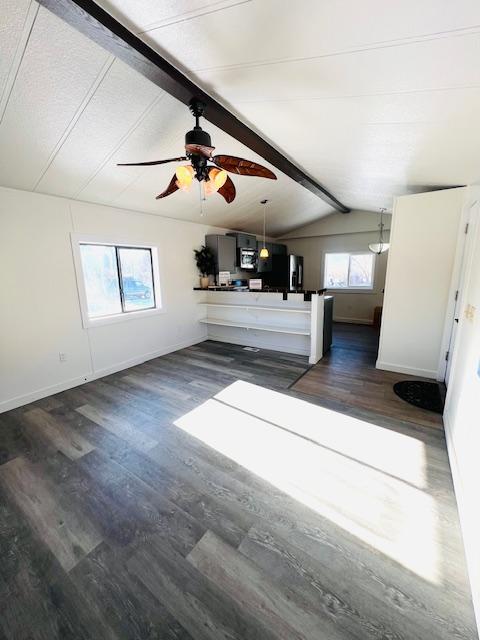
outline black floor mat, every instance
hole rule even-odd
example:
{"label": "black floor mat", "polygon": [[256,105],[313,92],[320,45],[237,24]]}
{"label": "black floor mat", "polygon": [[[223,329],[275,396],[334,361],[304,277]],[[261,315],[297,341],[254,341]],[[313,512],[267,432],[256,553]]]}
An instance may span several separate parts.
{"label": "black floor mat", "polygon": [[414,406],[437,413],[442,414],[444,407],[444,403],[440,389],[440,385],[436,383],[421,381],[402,381],[394,384],[393,389],[397,396]]}

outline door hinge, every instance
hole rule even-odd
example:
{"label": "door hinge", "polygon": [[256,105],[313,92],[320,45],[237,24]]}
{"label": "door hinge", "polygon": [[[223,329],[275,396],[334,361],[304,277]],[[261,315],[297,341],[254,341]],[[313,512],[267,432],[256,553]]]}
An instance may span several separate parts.
{"label": "door hinge", "polygon": [[445,355],[445,360],[448,361],[449,359],[449,357],[450,351],[447,351]]}
{"label": "door hinge", "polygon": [[455,294],[455,301],[459,300],[458,299],[459,294],[459,290],[457,290]]}
{"label": "door hinge", "polygon": [[468,234],[469,227],[469,223],[466,223],[465,230],[465,234]]}

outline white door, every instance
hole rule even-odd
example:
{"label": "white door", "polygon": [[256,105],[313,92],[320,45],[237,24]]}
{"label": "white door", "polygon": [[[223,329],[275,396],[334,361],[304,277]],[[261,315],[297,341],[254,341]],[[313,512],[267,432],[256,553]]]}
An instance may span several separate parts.
{"label": "white door", "polygon": [[468,233],[470,229],[470,225],[473,215],[472,209],[479,206],[477,200],[469,208],[463,220],[465,231],[462,245],[460,249],[460,266],[458,272],[458,277],[455,295],[455,305],[452,320],[449,343],[447,353],[447,358],[445,374],[445,385],[448,387],[453,358],[453,353],[455,346],[458,331],[459,317],[462,307],[462,299],[465,283],[465,271],[466,261],[465,259],[468,254],[468,244],[471,234]]}

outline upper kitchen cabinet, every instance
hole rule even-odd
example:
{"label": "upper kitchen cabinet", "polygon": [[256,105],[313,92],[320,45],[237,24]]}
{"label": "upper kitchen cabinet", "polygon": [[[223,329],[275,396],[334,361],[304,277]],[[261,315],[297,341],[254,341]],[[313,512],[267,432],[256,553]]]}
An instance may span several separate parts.
{"label": "upper kitchen cabinet", "polygon": [[269,255],[267,258],[260,258],[260,252],[264,245],[262,241],[257,241],[258,262],[257,269],[258,273],[270,272],[272,269],[272,250],[273,244],[268,242],[264,246],[268,249]]}
{"label": "upper kitchen cabinet", "polygon": [[216,272],[222,271],[235,272],[236,270],[236,241],[235,237],[224,235],[218,235],[210,234],[205,236],[205,245],[210,248],[214,254],[216,259]]}
{"label": "upper kitchen cabinet", "polygon": [[272,248],[272,255],[287,255],[287,246],[283,244],[273,243],[271,244]]}
{"label": "upper kitchen cabinet", "polygon": [[238,232],[238,233],[234,232],[236,233],[232,233],[226,234],[236,239],[236,244],[237,248],[256,249],[257,245],[256,236],[251,234],[242,233]]}
{"label": "upper kitchen cabinet", "polygon": [[258,273],[262,273],[271,272],[273,267],[273,255],[287,255],[287,249],[286,245],[268,242],[265,245],[268,250],[269,254],[269,258],[260,258],[260,252],[263,246],[263,241],[257,241],[258,261]]}

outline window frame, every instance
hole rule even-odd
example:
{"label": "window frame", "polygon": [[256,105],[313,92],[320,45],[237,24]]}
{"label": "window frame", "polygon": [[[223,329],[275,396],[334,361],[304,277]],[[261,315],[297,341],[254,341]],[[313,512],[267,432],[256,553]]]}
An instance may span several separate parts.
{"label": "window frame", "polygon": [[[143,243],[134,243],[111,237],[99,236],[71,233],[71,243],[82,322],[84,328],[90,328],[140,318],[144,318],[155,314],[166,313],[162,303],[161,288],[159,270],[158,247],[147,242]],[[81,252],[81,246],[86,244],[113,247],[115,252],[120,298],[122,312],[93,318],[88,315],[88,304]],[[143,309],[125,309],[124,287],[119,249],[142,249],[149,250],[152,275],[153,306]]]}
{"label": "window frame", "polygon": [[[363,293],[370,294],[375,293],[376,259],[376,254],[366,251],[344,251],[338,250],[336,251],[325,251],[323,254],[323,286],[327,291],[347,293]],[[348,270],[347,283],[350,276],[350,260],[351,256],[362,255],[372,255],[372,281],[371,286],[357,286],[337,287],[328,287],[325,282],[326,278],[326,273],[327,255],[337,255],[340,254],[349,256]]]}
{"label": "window frame", "polygon": [[[108,245],[110,246],[114,246],[116,256],[117,268],[119,279],[120,297],[121,301],[122,313],[132,313],[151,310],[156,308],[156,285],[154,275],[152,252],[152,247],[117,245]],[[133,309],[129,310],[125,309],[125,298],[122,267],[119,249],[140,249],[149,251],[152,277],[153,299],[153,306],[143,309]],[[91,243],[81,242],[80,245],[85,244],[97,244],[95,243]]]}

